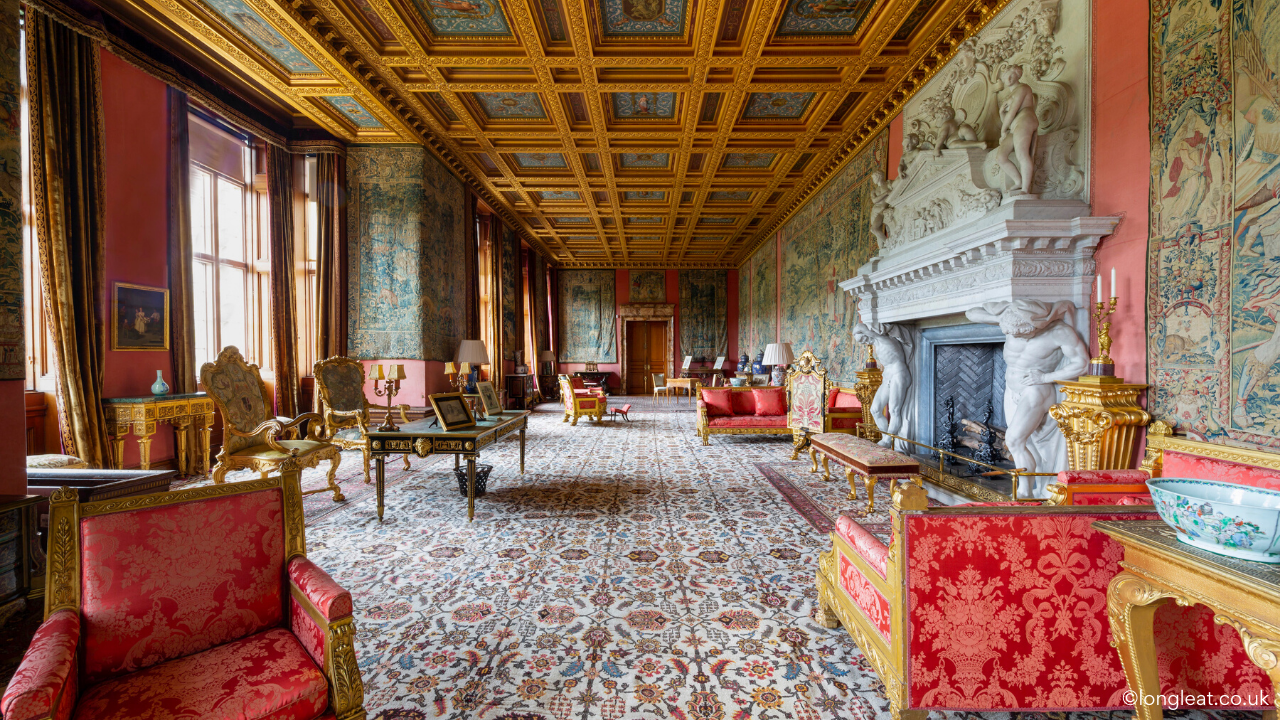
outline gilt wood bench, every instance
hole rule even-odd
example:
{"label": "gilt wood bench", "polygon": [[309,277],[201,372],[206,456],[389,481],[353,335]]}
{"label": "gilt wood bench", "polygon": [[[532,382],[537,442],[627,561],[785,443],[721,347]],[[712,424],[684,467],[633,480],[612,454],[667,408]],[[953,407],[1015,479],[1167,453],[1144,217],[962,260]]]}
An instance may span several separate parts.
{"label": "gilt wood bench", "polygon": [[809,436],[809,452],[812,463],[811,472],[818,473],[818,456],[822,457],[823,479],[827,481],[831,479],[829,463],[833,462],[843,467],[850,487],[849,500],[857,500],[856,478],[861,476],[868,498],[867,514],[874,510],[875,484],[878,479],[885,478],[890,481],[889,491],[891,495],[896,480],[908,479],[923,487],[922,480],[919,476],[919,465],[917,461],[906,455],[853,435],[842,433],[822,433]]}

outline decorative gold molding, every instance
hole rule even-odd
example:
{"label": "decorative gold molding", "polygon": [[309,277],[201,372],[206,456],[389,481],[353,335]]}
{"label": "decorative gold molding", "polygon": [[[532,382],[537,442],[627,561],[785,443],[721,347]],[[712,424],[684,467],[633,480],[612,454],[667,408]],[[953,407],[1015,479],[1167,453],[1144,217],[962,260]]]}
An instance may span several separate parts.
{"label": "decorative gold molding", "polygon": [[[1147,447],[1163,451],[1169,451],[1206,457],[1230,462],[1257,466],[1280,471],[1280,453],[1252,449],[1175,437],[1171,434],[1162,434],[1148,430]],[[1165,429],[1169,426],[1161,422]]]}
{"label": "decorative gold molding", "polygon": [[1148,386],[1141,384],[1096,384],[1082,380],[1058,382],[1065,397],[1063,402],[1053,405],[1049,411],[1067,441],[1069,470],[1086,471],[1109,469],[1129,469],[1136,451],[1139,430],[1150,422],[1150,416],[1139,404],[1139,397]]}
{"label": "decorative gold molding", "polygon": [[331,707],[339,720],[362,720],[367,716],[363,707],[364,695],[362,681],[354,649],[355,626],[353,620],[350,616],[329,624],[326,633],[326,662],[329,666],[330,692]]}

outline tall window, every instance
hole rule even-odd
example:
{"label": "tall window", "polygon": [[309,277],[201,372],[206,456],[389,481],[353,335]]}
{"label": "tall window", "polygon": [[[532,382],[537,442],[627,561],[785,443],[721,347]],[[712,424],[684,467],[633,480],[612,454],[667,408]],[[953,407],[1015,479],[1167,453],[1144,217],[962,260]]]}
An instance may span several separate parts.
{"label": "tall window", "polygon": [[[49,339],[36,235],[34,209],[31,185],[29,103],[26,68],[25,63],[19,63],[21,88],[20,108],[21,148],[22,155],[21,172],[23,227],[25,322],[24,332],[26,349],[26,390],[48,390],[47,384],[51,381],[54,364],[53,352]],[[20,35],[20,57],[25,57],[25,30]]]}
{"label": "tall window", "polygon": [[304,242],[295,244],[295,251],[298,255],[299,265],[297,314],[298,318],[298,357],[300,376],[310,375],[317,360],[318,306],[318,287],[317,266],[319,247],[319,228],[317,192],[317,158],[309,155],[305,160],[304,205]]}
{"label": "tall window", "polygon": [[262,300],[269,297],[269,268],[258,221],[266,200],[255,186],[252,165],[252,149],[246,138],[235,135],[193,114],[190,119],[191,197],[193,261],[194,340],[197,365],[215,360],[221,349],[231,344],[239,348],[249,362],[269,363],[269,315]]}
{"label": "tall window", "polygon": [[480,335],[492,363],[489,367],[489,376],[493,378],[501,375],[503,367],[497,344],[498,332],[498,323],[495,300],[497,296],[494,242],[494,223],[498,221],[491,214],[480,214],[478,218],[478,235],[477,239]]}

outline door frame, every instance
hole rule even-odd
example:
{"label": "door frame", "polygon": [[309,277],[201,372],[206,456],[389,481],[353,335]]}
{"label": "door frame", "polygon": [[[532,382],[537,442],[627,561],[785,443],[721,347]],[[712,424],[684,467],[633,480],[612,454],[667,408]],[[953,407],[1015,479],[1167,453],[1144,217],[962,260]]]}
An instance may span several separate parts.
{"label": "door frame", "polygon": [[627,322],[665,322],[665,373],[668,378],[672,376],[673,359],[675,354],[674,333],[674,325],[675,305],[668,303],[628,303],[619,306],[619,318],[622,324],[622,337],[621,360],[619,371],[621,388],[625,393],[627,388],[628,341]]}

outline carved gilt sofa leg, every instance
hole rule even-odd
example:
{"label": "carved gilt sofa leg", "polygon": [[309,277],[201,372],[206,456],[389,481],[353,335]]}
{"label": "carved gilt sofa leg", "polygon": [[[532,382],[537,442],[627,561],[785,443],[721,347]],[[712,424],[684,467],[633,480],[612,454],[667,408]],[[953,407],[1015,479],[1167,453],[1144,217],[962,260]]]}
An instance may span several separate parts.
{"label": "carved gilt sofa leg", "polygon": [[811,466],[810,473],[818,473],[817,455],[816,450],[811,447],[809,451],[809,455],[811,460]]}

